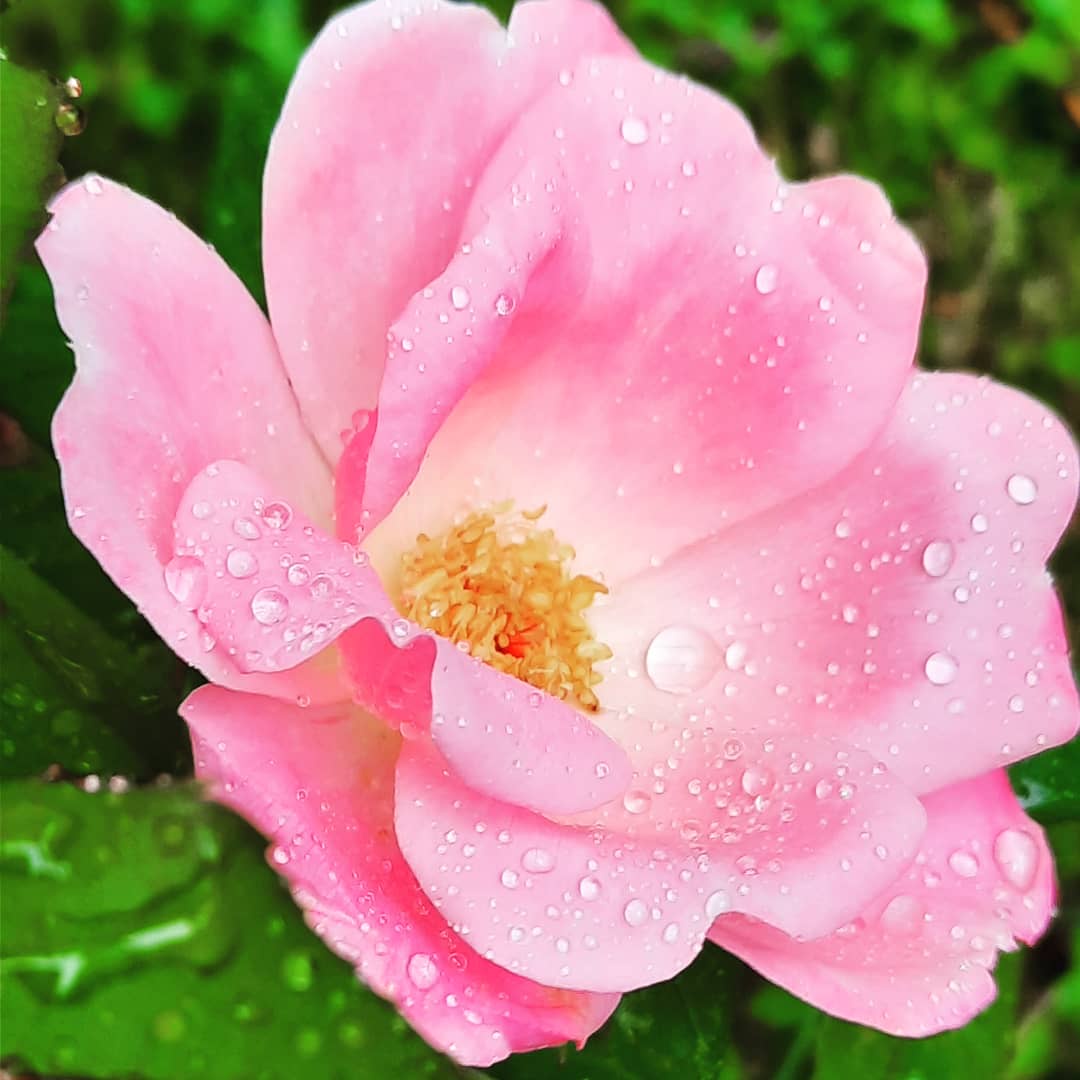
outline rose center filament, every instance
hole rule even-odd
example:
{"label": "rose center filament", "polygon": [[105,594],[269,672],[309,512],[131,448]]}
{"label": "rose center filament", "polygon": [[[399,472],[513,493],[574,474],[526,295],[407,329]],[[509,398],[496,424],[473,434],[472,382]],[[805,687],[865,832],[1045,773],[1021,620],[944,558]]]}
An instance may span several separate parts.
{"label": "rose center filament", "polygon": [[609,647],[595,638],[584,615],[596,596],[609,590],[594,578],[569,572],[575,549],[559,541],[553,530],[540,528],[538,522],[546,508],[515,513],[509,501],[486,510],[473,511],[440,536],[417,535],[415,546],[402,556],[396,607],[404,616],[467,649],[472,656],[543,691],[592,712],[600,707],[595,688],[602,678],[594,666],[613,655]]}

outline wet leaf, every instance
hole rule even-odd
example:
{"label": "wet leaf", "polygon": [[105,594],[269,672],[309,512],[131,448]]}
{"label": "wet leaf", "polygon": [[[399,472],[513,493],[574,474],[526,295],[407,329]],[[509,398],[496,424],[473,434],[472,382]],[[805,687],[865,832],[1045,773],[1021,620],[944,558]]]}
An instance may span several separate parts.
{"label": "wet leaf", "polygon": [[1011,782],[1025,810],[1041,823],[1080,821],[1080,739],[1018,763],[1009,770]]}
{"label": "wet leaf", "polygon": [[698,1078],[713,1080],[735,1080],[744,1075],[732,1040],[730,1024],[735,1000],[734,983],[740,965],[717,947],[708,945],[691,967],[671,981],[626,995],[612,1018],[579,1052],[569,1047],[517,1055],[490,1069],[501,1080],[623,1080],[627,1077],[647,1077],[651,1080]]}
{"label": "wet leaf", "polygon": [[200,801],[192,786],[93,794],[68,785],[17,782],[4,785],[5,831],[0,850],[4,904],[3,993],[0,1056],[40,1072],[105,1078],[136,1075],[146,1080],[265,1078],[386,1076],[437,1077],[457,1075],[453,1067],[426,1046],[386,1004],[359,985],[350,967],[328,952],[304,924],[299,911],[261,857],[264,842],[226,811]]}
{"label": "wet leaf", "polygon": [[11,291],[20,258],[32,238],[45,223],[45,204],[50,194],[63,181],[57,158],[63,136],[57,124],[58,111],[64,103],[62,91],[44,75],[20,68],[0,53],[0,128],[4,136],[0,143],[0,312]]}
{"label": "wet leaf", "polygon": [[186,731],[175,712],[186,671],[163,646],[140,651],[114,638],[35,573],[25,562],[9,551],[0,549],[4,569],[0,582],[0,645],[4,658],[0,670],[0,697],[5,713],[4,737],[0,745],[0,776],[13,777],[39,773],[54,763],[78,775],[98,771],[144,776],[175,769],[184,762],[187,751]]}

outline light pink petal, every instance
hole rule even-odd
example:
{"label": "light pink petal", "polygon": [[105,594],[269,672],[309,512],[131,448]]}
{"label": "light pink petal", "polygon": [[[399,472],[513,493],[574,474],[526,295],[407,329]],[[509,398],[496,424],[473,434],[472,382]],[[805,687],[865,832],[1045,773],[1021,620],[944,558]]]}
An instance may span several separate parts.
{"label": "light pink petal", "polygon": [[922,1036],[964,1024],[992,1000],[996,991],[991,973],[999,950],[1016,948],[1014,938],[1030,943],[1042,935],[1052,913],[1055,891],[1052,858],[1041,829],[1023,813],[1011,791],[1005,773],[1001,770],[939,791],[925,800],[929,823],[922,848],[910,870],[842,931],[817,941],[800,943],[740,916],[724,916],[715,923],[709,938],[748,962],[769,979],[834,1015],[903,1036]]}
{"label": "light pink petal", "polygon": [[476,6],[408,0],[377,0],[350,8],[331,20],[301,61],[271,143],[264,186],[264,260],[269,304],[275,333],[308,422],[332,462],[341,452],[340,434],[356,410],[373,408],[383,370],[385,333],[409,297],[444,268],[459,241],[472,188],[511,124],[537,95],[583,55],[633,52],[603,11],[590,3],[564,2],[518,5],[508,34],[489,13]]}
{"label": "light pink petal", "polygon": [[60,323],[74,345],[77,371],[54,419],[53,434],[71,526],[117,584],[129,594],[170,647],[213,680],[288,694],[289,688],[242,677],[220,652],[209,650],[193,613],[174,602],[163,575],[172,553],[172,523],[182,492],[198,470],[218,457],[233,457],[274,476],[281,495],[322,523],[331,519],[330,475],[303,426],[264,317],[233,274],[213,251],[162,209],[122,187],[95,175],[65,187],[51,204],[52,220],[38,241],[38,251],[53,284]]}
{"label": "light pink petal", "polygon": [[[511,970],[546,984],[598,991],[628,990],[673,976],[694,958],[714,917],[727,910],[751,913],[797,936],[825,935],[850,918],[895,878],[917,847],[924,821],[922,806],[864,756],[812,745],[784,753],[770,751],[760,736],[746,735],[742,762],[722,758],[700,782],[700,818],[718,822],[712,834],[661,836],[613,830],[601,824],[562,824],[467,789],[427,744],[406,742],[398,763],[395,819],[399,844],[425,892],[454,927],[478,951]],[[842,779],[852,787],[847,797],[820,798],[814,787],[825,782],[835,789]]]}
{"label": "light pink petal", "polygon": [[673,755],[684,772],[695,751],[675,744],[693,716],[721,731],[761,722],[777,732],[830,734],[870,751],[920,793],[984,772],[1067,740],[1077,731],[1078,711],[1059,604],[1043,565],[1075,506],[1077,457],[1068,433],[1043,406],[1017,392],[966,375],[928,375],[913,379],[888,429],[842,476],[812,494],[690,549],[618,590],[591,616],[594,630],[616,653],[599,688],[606,731],[621,731],[624,745],[641,745],[634,766],[646,775]]}
{"label": "light pink petal", "polygon": [[[755,141],[741,113],[714,94],[631,59],[586,60],[521,118],[482,177],[461,234],[464,239],[496,226],[524,162],[555,154],[564,172],[559,191],[565,232],[559,258],[535,269],[504,339],[433,440],[408,498],[366,542],[374,559],[466,505],[513,499],[521,506],[548,505],[544,522],[578,550],[581,569],[614,584],[689,543],[827,480],[869,443],[886,422],[912,367],[925,275],[924,257],[875,187],[852,177],[787,188]],[[459,350],[448,345],[426,365],[454,367]],[[409,391],[418,413],[428,407],[422,381]]]}
{"label": "light pink petal", "polygon": [[[435,433],[495,355],[513,321],[511,316],[534,274],[541,268],[553,265],[562,285],[569,287],[574,266],[552,256],[563,234],[561,172],[555,160],[526,166],[496,204],[487,209],[488,223],[450,262],[445,271],[410,300],[390,331],[385,376],[378,399],[377,425],[369,452],[362,498],[366,520],[362,520],[360,532],[382,519],[397,503],[413,479]],[[340,507],[349,493],[347,485],[337,498]],[[352,519],[347,503],[342,518]]]}
{"label": "light pink petal", "polygon": [[310,924],[334,951],[352,963],[368,986],[391,1001],[430,1043],[465,1064],[484,1066],[515,1052],[575,1040],[579,1044],[609,1016],[618,999],[611,995],[580,994],[541,986],[503,970],[474,952],[430,905],[398,850],[393,831],[393,769],[401,738],[373,717],[347,705],[303,709],[275,700],[203,686],[187,699],[182,711],[192,730],[198,777],[213,784],[214,797],[237,811],[271,840],[269,863],[287,879]]}
{"label": "light pink petal", "polygon": [[[189,603],[218,647],[242,671],[275,672],[304,667],[340,637],[347,679],[333,684],[339,697],[348,692],[389,723],[416,737],[429,732],[466,782],[491,795],[550,813],[572,813],[594,807],[620,794],[629,778],[629,765],[621,749],[575,709],[473,659],[447,641],[420,630],[394,611],[375,572],[356,549],[314,527],[309,520],[275,498],[272,486],[246,466],[222,460],[202,471],[187,489],[177,513],[174,564],[194,582]],[[331,666],[338,650],[331,650],[318,658]]]}

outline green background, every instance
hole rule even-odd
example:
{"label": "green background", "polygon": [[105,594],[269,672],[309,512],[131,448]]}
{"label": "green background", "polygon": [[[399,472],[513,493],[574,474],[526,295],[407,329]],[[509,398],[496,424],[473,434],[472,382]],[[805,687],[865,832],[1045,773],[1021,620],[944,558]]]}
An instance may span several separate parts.
{"label": "green background", "polygon": [[[320,0],[0,0],[0,139],[0,298],[6,304],[0,346],[0,493],[4,543],[0,603],[3,810],[0,1058],[13,1069],[76,1077],[454,1076],[463,1072],[433,1053],[310,934],[262,856],[262,841],[237,819],[198,800],[177,703],[195,682],[67,531],[48,436],[49,418],[72,373],[71,355],[57,326],[45,275],[25,247],[60,176],[100,170],[159,201],[214,244],[260,299],[258,193],[267,140],[298,56],[336,5]],[[717,87],[748,112],[762,141],[792,179],[843,169],[881,182],[930,255],[932,273],[920,358],[925,367],[979,369],[1035,393],[1080,428],[1080,7],[1067,0],[885,0],[624,0],[610,5],[622,26],[649,57]],[[520,1056],[490,1071],[499,1078],[778,1077],[938,1078],[971,1073],[1017,1080],[1080,1075],[1080,752],[1074,744],[1017,767],[1012,779],[1032,813],[1050,828],[1062,882],[1061,915],[1041,945],[1001,961],[999,1002],[966,1029],[919,1042],[896,1040],[821,1016],[713,948],[672,983],[629,995],[611,1023],[582,1053],[564,1049]],[[1054,559],[1075,642],[1080,612],[1080,541],[1074,528]],[[39,73],[79,77],[85,91],[77,100]]]}

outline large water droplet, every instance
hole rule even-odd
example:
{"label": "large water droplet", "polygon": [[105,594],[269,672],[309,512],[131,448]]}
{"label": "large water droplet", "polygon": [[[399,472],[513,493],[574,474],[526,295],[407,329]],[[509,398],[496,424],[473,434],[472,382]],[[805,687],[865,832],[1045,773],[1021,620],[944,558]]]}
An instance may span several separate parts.
{"label": "large water droplet", "polygon": [[969,852],[959,849],[949,856],[947,861],[950,868],[954,873],[963,878],[973,878],[978,873],[979,865],[977,858]]}
{"label": "large water droplet", "polygon": [[714,919],[730,909],[731,903],[728,894],[721,890],[718,890],[709,895],[705,904],[705,913],[708,918]]}
{"label": "large water droplet", "polygon": [[628,116],[621,122],[620,131],[623,140],[631,145],[641,145],[648,141],[649,133],[648,127],[642,118],[635,116]]}
{"label": "large water droplet", "polygon": [[601,890],[601,886],[600,882],[597,878],[590,876],[586,876],[579,881],[578,889],[581,897],[587,901],[593,901],[599,897]]}
{"label": "large water droplet", "polygon": [[470,301],[470,295],[468,289],[461,285],[454,285],[450,291],[450,297],[451,303],[455,310],[464,310],[468,305]]}
{"label": "large water droplet", "polygon": [[623,799],[623,804],[628,813],[639,815],[645,813],[649,808],[651,804],[651,797],[645,792],[638,790],[630,790],[625,793]]}
{"label": "large water droplet", "polygon": [[741,779],[741,787],[746,794],[754,797],[771,791],[774,784],[774,777],[769,769],[759,766],[752,766],[744,770]]}
{"label": "large water droplet", "polygon": [[235,578],[242,579],[253,576],[258,570],[257,558],[248,551],[241,549],[232,549],[226,557],[226,568],[229,574]]}
{"label": "large water droplet", "polygon": [[625,920],[627,924],[633,927],[638,927],[644,924],[648,917],[648,906],[640,899],[635,898],[629,901],[624,907],[623,914]]}
{"label": "large water droplet", "polygon": [[268,527],[278,530],[285,529],[291,521],[293,512],[290,506],[283,502],[272,502],[265,505],[261,511],[261,516]]}
{"label": "large water droplet", "polygon": [[935,652],[928,657],[924,666],[925,675],[929,682],[937,686],[946,686],[953,682],[957,674],[958,666],[954,658],[945,653]]}
{"label": "large water droplet", "polygon": [[552,853],[542,848],[530,848],[525,851],[521,858],[521,865],[527,871],[533,873],[547,873],[554,868],[556,860]]}
{"label": "large water droplet", "polygon": [[923,910],[918,900],[912,896],[905,894],[900,894],[892,899],[883,910],[880,919],[882,926],[890,932],[910,935],[915,933],[920,927],[923,914]]}
{"label": "large water droplet", "polygon": [[925,571],[930,577],[941,577],[947,574],[953,563],[954,557],[954,548],[952,542],[945,540],[936,540],[930,542],[923,551],[922,564]]}
{"label": "large water droplet", "polygon": [[687,694],[702,688],[712,679],[719,667],[720,653],[715,641],[705,632],[693,626],[673,625],[662,629],[651,641],[644,656],[647,675],[657,689],[674,694]]}
{"label": "large water droplet", "polygon": [[1006,490],[1008,495],[1017,505],[1029,505],[1035,501],[1038,491],[1036,483],[1031,477],[1024,474],[1014,474],[1007,479]]}
{"label": "large water droplet", "polygon": [[411,956],[407,963],[407,973],[409,978],[416,987],[422,990],[430,989],[439,979],[439,969],[433,957],[423,953],[416,953]]}
{"label": "large water droplet", "polygon": [[199,559],[191,556],[179,556],[173,559],[164,567],[164,578],[167,589],[176,601],[187,610],[193,611],[199,607],[205,597],[208,579],[204,565]]}
{"label": "large water droplet", "polygon": [[994,860],[1005,879],[1019,890],[1026,891],[1033,883],[1039,859],[1039,849],[1033,837],[1027,831],[1015,829],[1004,829],[995,839],[993,849]]}
{"label": "large water droplet", "polygon": [[286,596],[276,588],[269,587],[258,590],[252,599],[251,604],[252,613],[257,622],[266,626],[275,625],[287,617],[289,606],[289,602]]}
{"label": "large water droplet", "polygon": [[758,270],[755,276],[754,283],[756,290],[763,295],[767,295],[773,292],[777,288],[778,271],[776,266],[772,264],[764,264]]}

